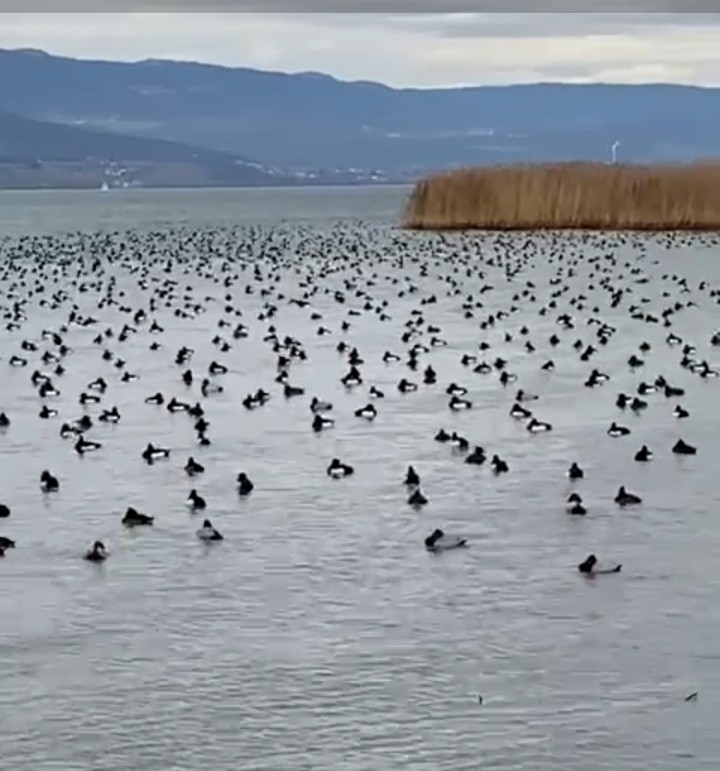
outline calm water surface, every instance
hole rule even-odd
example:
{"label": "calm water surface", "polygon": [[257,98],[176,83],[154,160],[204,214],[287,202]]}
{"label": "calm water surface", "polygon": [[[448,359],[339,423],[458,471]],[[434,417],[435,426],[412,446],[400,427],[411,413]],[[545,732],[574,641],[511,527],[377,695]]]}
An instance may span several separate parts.
{"label": "calm water surface", "polygon": [[[140,379],[124,385],[92,340],[99,327],[69,329],[67,374],[58,380],[60,418],[44,421],[29,376],[44,345],[25,369],[7,366],[21,343],[63,323],[68,313],[32,305],[22,330],[0,333],[0,406],[14,421],[0,440],[0,500],[14,511],[0,529],[19,544],[0,561],[1,769],[186,770],[381,769],[716,770],[720,763],[720,608],[719,380],[704,380],[678,366],[680,351],[665,344],[666,329],[629,319],[626,305],[610,310],[606,293],[588,287],[589,265],[582,265],[555,313],[537,315],[552,274],[541,254],[513,284],[496,265],[485,268],[490,291],[480,297],[477,277],[450,297],[442,257],[460,237],[402,236],[393,230],[404,190],[330,190],[0,194],[0,232],[9,236],[53,232],[259,225],[291,236],[284,243],[316,242],[332,290],[351,279],[377,302],[388,301],[388,323],[371,312],[353,318],[350,332],[341,335],[340,322],[365,301],[351,296],[344,306],[321,292],[305,310],[282,302],[273,321],[260,321],[264,298],[240,290],[253,279],[249,271],[231,291],[251,335],[224,354],[209,344],[224,313],[219,301],[192,320],[161,310],[163,352],[150,352],[147,328],[126,342],[108,341]],[[720,248],[694,241],[670,252],[650,240],[645,253],[628,245],[579,247],[571,236],[567,248],[614,254],[651,279],[632,293],[661,311],[666,271],[720,285]],[[181,344],[196,349],[191,368],[200,374],[213,358],[230,366],[222,394],[204,400],[213,445],[198,449],[189,419],[143,403],[155,391],[188,399],[172,359]],[[395,386],[402,376],[422,380],[402,364],[383,365],[383,350],[406,351],[399,339],[412,310],[433,293],[439,302],[422,310],[449,344],[422,357],[439,372],[439,385],[401,396]],[[534,408],[555,430],[535,437],[508,416],[513,391],[459,364],[483,339],[493,344],[487,359],[502,355],[525,389],[542,395]],[[99,374],[111,382],[103,406],[118,405],[122,423],[92,429],[103,450],[80,459],[58,435],[59,421],[80,416],[79,393]],[[275,357],[263,340],[269,323],[303,341],[310,360],[291,369],[291,383],[305,387],[307,396],[285,401],[275,382]],[[616,395],[660,374],[683,389],[691,417],[680,424],[671,416],[675,401],[654,394],[644,415],[622,414],[614,405]],[[678,315],[674,329],[717,368],[720,357],[708,344],[720,309],[705,294],[690,294],[699,304]],[[348,366],[334,348],[341,338],[360,348],[364,379],[387,392],[374,424],[352,416],[367,400],[367,388],[347,392],[338,381]],[[571,343],[595,334],[568,300],[581,291],[619,331],[589,364],[581,362]],[[432,436],[441,425],[506,458],[511,472],[496,479],[487,467],[469,467]],[[227,539],[212,549],[194,537],[198,522],[184,503],[193,485],[208,499],[208,514]],[[66,288],[80,308],[116,330],[130,320],[60,277],[51,291]],[[364,272],[333,270],[330,250],[362,228]],[[591,514],[577,519],[565,514],[566,469],[574,459],[587,471],[579,488]],[[539,304],[526,303],[495,329],[480,331],[479,319],[510,304],[527,279],[538,287]],[[422,540],[436,525],[469,537],[471,548],[433,558]],[[624,564],[621,575],[583,581],[574,566],[591,551]],[[417,467],[430,503],[419,513],[409,508],[401,481],[409,462]],[[310,430],[309,397],[332,400],[337,428],[315,436]],[[171,275],[201,297],[224,297],[222,284],[179,267]],[[408,261],[394,276],[419,288],[400,298],[387,261],[399,236],[408,244]],[[154,528],[124,532],[119,519],[130,504],[157,517]],[[468,386],[473,410],[451,414],[444,388],[452,380]],[[170,461],[147,467],[138,456],[148,440],[173,448]],[[80,558],[95,537],[107,541],[112,557],[99,569]],[[644,496],[637,510],[619,511],[611,501],[619,483]],[[267,407],[247,412],[239,400],[262,385],[274,395]],[[356,466],[354,477],[330,481],[324,470],[334,455]],[[632,373],[625,363],[643,339],[652,344],[644,371]],[[37,476],[48,467],[62,480],[59,494],[42,496]],[[135,276],[116,270],[131,307],[143,304]],[[612,374],[612,383],[598,390],[581,387],[593,365]],[[247,500],[238,500],[233,478],[245,469],[257,487]],[[700,449],[697,457],[675,458],[668,450],[679,436]],[[630,438],[612,441],[604,432],[613,418],[632,426]],[[277,288],[288,297],[299,296],[298,276],[286,269]],[[460,304],[468,292],[485,303],[472,320],[464,319]],[[206,466],[206,473],[190,481],[181,469],[190,453]],[[631,455],[644,442],[657,452],[653,464],[634,464]],[[554,319],[564,309],[577,316],[577,329],[563,334]],[[474,249],[487,256],[491,237],[477,237]],[[538,352],[523,352],[523,323]],[[550,375],[538,366],[551,355],[558,369]],[[225,230],[218,243],[237,245],[238,235]],[[554,331],[564,340],[555,350],[546,342]],[[317,336],[320,323],[333,334]]]}

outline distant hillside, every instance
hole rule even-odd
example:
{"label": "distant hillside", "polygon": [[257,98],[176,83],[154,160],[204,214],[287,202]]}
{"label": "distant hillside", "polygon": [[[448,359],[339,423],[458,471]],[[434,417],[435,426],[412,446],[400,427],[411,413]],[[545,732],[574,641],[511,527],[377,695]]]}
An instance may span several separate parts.
{"label": "distant hillside", "polygon": [[433,169],[461,165],[535,160],[608,160],[610,144],[620,140],[620,159],[631,161],[685,160],[720,155],[720,90],[670,85],[619,86],[546,84],[448,89],[394,89],[372,82],[345,83],[317,73],[287,74],[177,62],[151,60],[134,63],[81,61],[23,50],[0,52],[0,109],[40,120],[170,141],[206,148],[301,173],[310,169],[362,178],[406,178]]}
{"label": "distant hillside", "polygon": [[41,121],[0,111],[0,187],[66,186],[75,187],[99,186],[104,182],[110,185],[266,185],[286,181],[282,174],[231,154],[158,139],[131,136]]}

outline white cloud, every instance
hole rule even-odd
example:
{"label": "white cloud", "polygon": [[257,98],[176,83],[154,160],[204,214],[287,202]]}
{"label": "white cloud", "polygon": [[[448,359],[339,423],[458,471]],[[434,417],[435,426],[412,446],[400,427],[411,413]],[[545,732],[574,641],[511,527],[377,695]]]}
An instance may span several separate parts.
{"label": "white cloud", "polygon": [[342,14],[296,13],[133,13],[1,14],[0,43],[1,47],[35,47],[70,56],[117,59],[170,58],[289,71],[318,70],[345,79],[376,80],[399,86],[434,86],[550,80],[629,82],[662,81],[720,85],[720,48],[718,44],[718,14],[684,14],[442,13]]}

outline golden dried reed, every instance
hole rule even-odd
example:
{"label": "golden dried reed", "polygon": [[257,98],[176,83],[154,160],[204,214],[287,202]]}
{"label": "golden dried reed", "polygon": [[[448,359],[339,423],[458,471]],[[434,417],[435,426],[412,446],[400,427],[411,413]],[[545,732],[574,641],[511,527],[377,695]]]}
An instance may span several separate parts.
{"label": "golden dried reed", "polygon": [[694,164],[657,166],[615,165],[584,163],[504,166],[450,171],[433,175],[417,183],[408,203],[405,215],[405,226],[418,229],[528,229],[679,230],[720,230],[720,161]]}

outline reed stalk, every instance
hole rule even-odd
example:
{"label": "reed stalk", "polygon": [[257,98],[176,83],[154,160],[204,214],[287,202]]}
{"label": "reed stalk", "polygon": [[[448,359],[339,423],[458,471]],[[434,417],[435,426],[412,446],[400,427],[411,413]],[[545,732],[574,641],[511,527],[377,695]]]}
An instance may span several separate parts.
{"label": "reed stalk", "polygon": [[643,166],[618,164],[580,163],[505,166],[461,169],[435,174],[417,183],[408,202],[405,214],[405,225],[410,228],[439,230],[452,229],[529,230],[538,229],[643,230],[720,230],[720,162],[710,161],[684,165]]}

